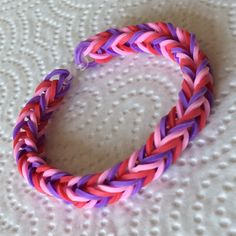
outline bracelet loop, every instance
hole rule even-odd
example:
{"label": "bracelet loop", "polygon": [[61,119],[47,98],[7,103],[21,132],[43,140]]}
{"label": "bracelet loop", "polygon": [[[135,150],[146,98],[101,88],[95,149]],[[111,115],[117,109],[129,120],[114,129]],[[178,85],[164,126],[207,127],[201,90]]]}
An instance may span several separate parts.
{"label": "bracelet loop", "polygon": [[176,29],[171,23],[155,22],[130,26],[119,29],[112,29],[99,33],[80,43],[75,49],[74,62],[80,70],[110,61],[114,56],[125,55],[140,52],[161,55],[179,64],[183,75],[182,87],[179,93],[179,98],[176,104],[160,121],[143,146],[132,153],[130,157],[108,169],[103,172],[81,176],[74,176],[69,173],[57,169],[48,165],[45,160],[45,149],[44,145],[46,128],[53,111],[58,107],[69,88],[72,77],[71,73],[65,69],[57,69],[48,74],[36,89],[33,98],[29,100],[19,114],[13,133],[13,143],[14,155],[20,174],[34,187],[40,192],[60,199],[77,207],[102,207],[133,195],[137,193],[143,186],[160,177],[162,173],[168,169],[170,165],[176,161],[191,140],[204,128],[212,106],[213,100],[212,92],[213,80],[209,63],[205,54],[201,51],[194,35],[178,27]]}

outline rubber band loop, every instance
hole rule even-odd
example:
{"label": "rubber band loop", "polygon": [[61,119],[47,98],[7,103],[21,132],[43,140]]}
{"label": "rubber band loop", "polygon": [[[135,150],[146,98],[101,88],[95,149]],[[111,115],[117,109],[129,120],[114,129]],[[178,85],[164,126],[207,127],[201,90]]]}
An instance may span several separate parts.
{"label": "rubber band loop", "polygon": [[28,183],[42,193],[57,198],[81,208],[102,207],[134,195],[144,186],[157,179],[176,161],[187,146],[205,126],[213,103],[212,87],[213,79],[207,57],[200,49],[195,35],[180,28],[175,28],[171,23],[156,22],[129,26],[118,29],[111,29],[97,34],[78,44],[75,50],[74,60],[77,68],[82,70],[103,63],[107,62],[116,56],[142,52],[163,56],[179,64],[183,77],[182,87],[179,93],[179,99],[175,105],[160,121],[143,146],[139,149],[134,151],[129,158],[100,173],[81,176],[76,176],[48,165],[45,160],[45,135],[47,124],[53,113],[57,108],[70,87],[72,76],[67,69],[57,69],[48,74],[35,90],[35,95],[25,105],[19,115],[13,131],[13,152],[20,173]]}

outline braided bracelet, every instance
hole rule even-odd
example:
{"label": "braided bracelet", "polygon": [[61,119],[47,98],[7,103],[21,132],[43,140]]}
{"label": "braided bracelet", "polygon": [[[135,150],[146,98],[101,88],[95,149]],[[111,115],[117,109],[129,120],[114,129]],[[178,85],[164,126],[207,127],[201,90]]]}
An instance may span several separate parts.
{"label": "braided bracelet", "polygon": [[20,174],[26,179],[29,184],[36,188],[40,192],[61,199],[67,203],[71,203],[79,208],[102,207],[133,195],[153,180],[158,179],[169,166],[174,163],[188,144],[204,127],[208,118],[213,99],[212,92],[212,86],[213,82],[210,68],[207,58],[200,49],[194,34],[188,32],[169,23],[159,22],[155,23],[148,23],[116,29],[113,28],[95,35],[86,40],[79,43],[75,50],[74,61],[79,68],[91,67],[98,64],[107,62],[114,57],[120,55],[127,55],[137,52],[143,52],[163,56],[179,64],[183,75],[182,87],[179,93],[179,98],[176,104],[167,115],[161,118],[160,123],[150,135],[145,144],[138,150],[134,151],[130,157],[103,172],[81,176],[75,176],[50,166],[46,163],[45,150],[45,133],[48,122],[54,110],[58,107],[69,88],[72,77],[71,73],[65,69],[57,69],[48,74],[36,89],[33,98],[29,100],[19,114],[13,133],[13,140],[14,154]]}

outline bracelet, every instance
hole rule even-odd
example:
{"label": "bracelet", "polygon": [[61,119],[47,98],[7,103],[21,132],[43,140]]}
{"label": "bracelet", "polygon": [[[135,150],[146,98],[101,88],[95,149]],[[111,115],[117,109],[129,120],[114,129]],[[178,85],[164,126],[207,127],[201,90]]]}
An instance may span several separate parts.
{"label": "bracelet", "polygon": [[107,205],[136,194],[142,187],[159,178],[180,155],[187,146],[205,126],[213,101],[213,92],[212,88],[213,82],[210,65],[206,56],[200,49],[194,34],[188,32],[169,23],[156,22],[129,26],[119,29],[109,29],[79,43],[75,50],[74,59],[76,65],[79,69],[83,69],[107,62],[117,55],[127,55],[137,52],[143,52],[163,56],[179,64],[183,75],[183,80],[177,103],[160,121],[143,146],[132,153],[130,157],[108,169],[103,172],[81,176],[74,176],[66,172],[50,166],[46,163],[45,148],[45,134],[48,121],[61,102],[70,87],[70,83],[73,77],[67,69],[56,69],[47,75],[36,89],[33,98],[28,101],[19,114],[13,133],[13,142],[14,156],[20,173],[27,181],[31,185],[40,192],[72,204],[80,208],[103,207]]}

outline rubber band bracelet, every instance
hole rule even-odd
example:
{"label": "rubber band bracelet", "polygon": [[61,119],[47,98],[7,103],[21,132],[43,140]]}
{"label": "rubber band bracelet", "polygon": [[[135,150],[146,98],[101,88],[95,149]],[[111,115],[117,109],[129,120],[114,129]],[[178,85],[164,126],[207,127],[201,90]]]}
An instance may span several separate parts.
{"label": "rubber band bracelet", "polygon": [[45,145],[45,135],[47,124],[54,111],[58,107],[69,88],[72,77],[71,73],[65,69],[57,69],[48,74],[36,89],[33,98],[29,100],[19,114],[13,133],[13,140],[14,154],[20,174],[34,187],[40,192],[50,196],[58,198],[79,208],[102,207],[115,202],[121,199],[125,199],[136,194],[142,187],[159,178],[180,155],[187,146],[205,126],[213,101],[212,89],[213,79],[207,57],[200,49],[194,34],[188,32],[169,23],[157,22],[155,23],[148,23],[125,27],[120,29],[113,28],[95,35],[86,40],[79,43],[75,50],[74,60],[78,68],[92,67],[98,64],[107,62],[115,56],[124,55],[140,52],[161,55],[179,64],[183,76],[182,87],[179,93],[179,98],[175,106],[164,116],[141,148],[133,152],[130,157],[108,169],[103,172],[81,176],[74,176],[66,172],[50,166],[46,163]]}

